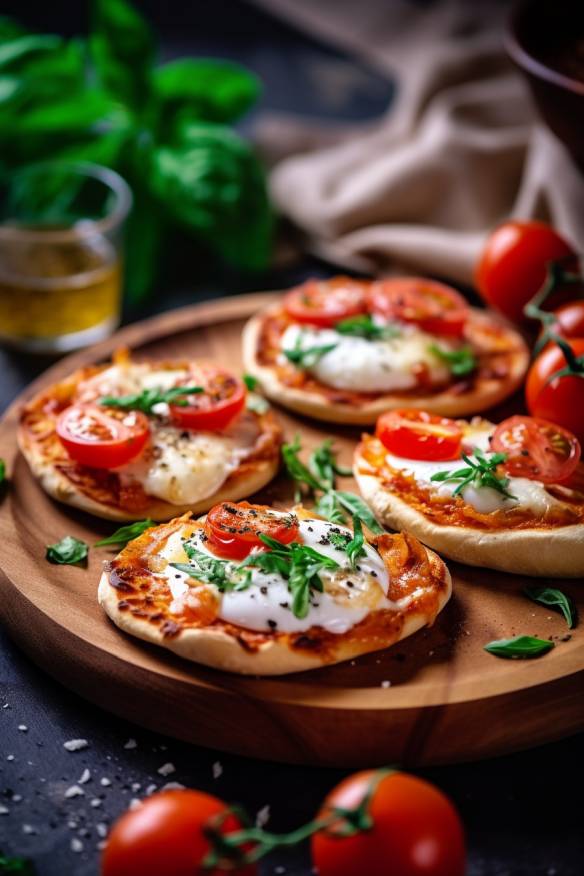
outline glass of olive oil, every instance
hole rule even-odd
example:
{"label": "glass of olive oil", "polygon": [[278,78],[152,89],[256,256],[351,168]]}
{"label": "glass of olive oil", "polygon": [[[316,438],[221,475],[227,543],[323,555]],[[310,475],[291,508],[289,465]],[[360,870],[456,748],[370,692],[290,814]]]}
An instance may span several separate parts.
{"label": "glass of olive oil", "polygon": [[122,240],[124,223],[132,203],[129,187],[119,175],[110,169],[87,163],[58,161],[31,165],[12,173],[9,178],[0,183],[0,342],[29,352],[58,353],[80,348],[103,339],[116,328],[120,320],[122,284]]}

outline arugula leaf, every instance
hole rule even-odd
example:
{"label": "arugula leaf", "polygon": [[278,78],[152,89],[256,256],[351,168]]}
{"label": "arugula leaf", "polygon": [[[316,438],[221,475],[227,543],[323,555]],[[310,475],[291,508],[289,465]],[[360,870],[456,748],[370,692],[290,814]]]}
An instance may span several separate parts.
{"label": "arugula leaf", "polygon": [[347,543],[346,550],[351,565],[353,569],[355,568],[357,559],[366,555],[363,545],[364,545],[364,539],[360,517],[354,515],[352,519],[353,525],[353,538]]}
{"label": "arugula leaf", "polygon": [[157,131],[165,131],[175,118],[184,124],[185,120],[202,121],[225,124],[234,121],[244,114],[259,98],[262,84],[254,75],[238,64],[222,60],[202,59],[195,60],[186,58],[170,62],[154,70],[152,77],[153,96],[158,103],[156,125]]}
{"label": "arugula leaf", "polygon": [[337,463],[335,452],[333,450],[333,438],[327,439],[312,452],[309,458],[309,466],[312,472],[319,478],[322,483],[326,485],[331,489],[334,487],[336,474],[343,476],[351,476],[352,470],[348,468],[341,466]]}
{"label": "arugula leaf", "polygon": [[79,564],[86,564],[88,555],[88,546],[85,542],[67,534],[60,542],[47,546],[46,551],[46,559],[53,564],[68,564],[72,565]]}
{"label": "arugula leaf", "polygon": [[183,548],[189,560],[189,564],[177,563],[170,563],[171,566],[202,582],[213,584],[221,592],[246,589],[251,583],[251,574],[247,571],[241,574],[240,569],[244,567],[225,560],[215,558],[193,547],[188,540],[183,539]]}
{"label": "arugula leaf", "polygon": [[291,478],[300,484],[306,485],[312,490],[316,490],[326,492],[326,486],[322,484],[300,459],[298,455],[301,449],[300,437],[297,433],[293,443],[283,443],[281,452],[284,464]]}
{"label": "arugula leaf", "polygon": [[317,345],[307,348],[302,348],[302,337],[299,333],[293,348],[283,348],[282,351],[286,358],[300,369],[306,369],[314,366],[322,356],[336,348],[337,344],[332,343],[321,345]]}
{"label": "arugula leaf", "polygon": [[465,376],[473,372],[477,367],[478,361],[474,352],[470,346],[464,346],[456,350],[447,350],[436,344],[431,344],[428,349],[445,363],[448,367],[451,373],[456,376]]}
{"label": "arugula leaf", "polygon": [[165,403],[183,407],[188,405],[188,401],[183,396],[202,393],[204,388],[197,386],[184,387],[180,386],[164,390],[155,387],[146,389],[139,393],[116,397],[112,396],[106,396],[99,399],[99,404],[103,406],[118,408],[125,410],[138,410],[148,415],[152,414],[154,405]]}
{"label": "arugula leaf", "polygon": [[154,521],[146,518],[145,520],[137,521],[119,528],[111,535],[95,543],[95,547],[111,545],[125,545],[142,534],[148,529],[156,525]]}
{"label": "arugula leaf", "polygon": [[0,849],[0,873],[3,876],[36,876],[36,870],[31,860],[21,857],[6,857]]}
{"label": "arugula leaf", "polygon": [[335,330],[344,335],[360,337],[370,340],[384,340],[393,339],[401,335],[399,328],[391,323],[385,325],[376,323],[371,314],[364,314],[348,318],[335,324]]}
{"label": "arugula leaf", "polygon": [[472,485],[478,488],[483,487],[489,487],[501,493],[505,498],[516,499],[507,489],[510,482],[509,477],[500,477],[496,475],[496,467],[506,460],[507,455],[503,453],[493,453],[488,457],[476,446],[473,451],[474,459],[462,453],[462,459],[467,463],[467,467],[453,471],[449,470],[438,472],[431,476],[431,481],[442,482],[461,481],[453,493],[454,497],[460,495],[467,486]]}
{"label": "arugula leaf", "polygon": [[89,43],[91,55],[102,87],[114,96],[133,108],[141,108],[151,95],[150,82],[150,69],[154,60],[155,42],[152,30],[136,8],[123,0],[94,0],[92,22],[93,28]]}
{"label": "arugula leaf", "polygon": [[259,382],[257,378],[250,374],[243,374],[243,380],[248,390],[253,391],[257,388]]}
{"label": "arugula leaf", "polygon": [[496,656],[509,659],[531,659],[542,655],[546,653],[554,647],[554,643],[550,640],[546,640],[531,636],[523,635],[508,639],[494,640],[484,646],[484,650],[488,651]]}
{"label": "arugula leaf", "polygon": [[577,621],[577,612],[576,607],[572,599],[561,590],[554,588],[533,586],[525,589],[524,594],[529,598],[535,602],[549,607],[554,610],[562,613],[569,629],[575,628]]}
{"label": "arugula leaf", "polygon": [[334,493],[341,505],[352,515],[359,517],[371,532],[375,534],[382,534],[386,531],[380,525],[372,512],[368,506],[360,497],[353,493],[335,490]]}

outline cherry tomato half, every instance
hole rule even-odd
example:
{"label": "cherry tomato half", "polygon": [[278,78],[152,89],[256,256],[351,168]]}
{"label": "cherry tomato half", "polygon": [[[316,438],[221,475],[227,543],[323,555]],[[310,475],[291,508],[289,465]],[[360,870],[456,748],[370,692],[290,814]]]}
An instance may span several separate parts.
{"label": "cherry tomato half", "polygon": [[414,409],[401,409],[388,412],[379,417],[376,428],[376,435],[390,452],[401,457],[423,460],[450,460],[459,456],[463,434],[461,427],[453,420]]}
{"label": "cherry tomato half", "polygon": [[325,280],[311,280],[288,292],[284,298],[283,306],[285,310],[294,321],[322,327],[330,327],[338,322],[366,311],[367,283],[346,277],[340,276]]}
{"label": "cherry tomato half", "polygon": [[548,421],[538,418],[516,415],[502,422],[495,430],[490,446],[493,451],[507,454],[507,459],[503,465],[509,475],[537,480],[546,483],[558,483],[567,480],[576,468],[581,454],[580,444],[576,437],[566,430]]}
{"label": "cherry tomato half", "polygon": [[208,431],[218,431],[227,427],[241,412],[245,405],[246,389],[243,382],[227,371],[208,365],[196,365],[191,366],[188,385],[201,385],[205,392],[185,396],[180,403],[170,404],[170,414],[174,424],[180,428]]}
{"label": "cherry tomato half", "polygon": [[266,547],[259,537],[260,534],[267,535],[284,544],[288,544],[298,538],[299,528],[298,520],[293,513],[279,514],[267,506],[250,504],[246,501],[236,503],[225,502],[215,506],[208,512],[205,523],[205,531],[209,541],[209,548],[215,553],[224,557],[239,559],[246,557],[254,547]]}
{"label": "cherry tomato half", "polygon": [[509,221],[498,227],[489,237],[477,266],[475,278],[479,292],[486,302],[516,323],[525,322],[523,308],[536,294],[544,282],[548,262],[574,255],[572,248],[554,229],[542,222]]}
{"label": "cherry tomato half", "polygon": [[[567,365],[564,354],[556,343],[550,343],[535,359],[528,373],[526,385],[526,398],[528,410],[533,416],[542,418],[559,425],[573,433],[580,441],[584,441],[584,376],[567,376],[549,380],[555,373]],[[570,345],[576,356],[584,356],[584,338],[569,339]]]}
{"label": "cherry tomato half", "polygon": [[426,278],[408,277],[383,280],[373,284],[370,291],[370,305],[373,312],[385,317],[415,323],[422,329],[432,334],[452,336],[462,336],[469,311],[469,305],[460,293],[448,286]]}
{"label": "cherry tomato half", "polygon": [[85,466],[96,468],[112,469],[130,462],[142,451],[149,437],[149,425],[147,417],[139,411],[124,411],[109,409],[91,404],[77,404],[69,407],[62,412],[57,421],[56,429],[59,439],[72,459]]}
{"label": "cherry tomato half", "polygon": [[[424,876],[464,876],[466,859],[464,835],[460,818],[453,805],[442,792],[428,782],[403,773],[393,773],[383,778],[374,790],[368,810],[373,820],[372,828],[349,837],[336,836],[334,823],[329,831],[316,834],[312,840],[313,861],[320,876]],[[341,782],[327,798],[318,818],[326,818],[330,813],[330,807],[354,808],[361,802],[370,789],[376,773],[370,771],[355,774]]]}
{"label": "cherry tomato half", "polygon": [[[216,868],[204,870],[202,863],[211,846],[202,829],[213,819],[219,819],[226,810],[226,804],[219,799],[199,791],[189,790],[172,790],[152,795],[136,809],[126,812],[113,826],[102,856],[101,871],[102,876],[219,876],[227,871]],[[227,834],[239,829],[241,825],[233,814],[228,814],[222,822],[221,832]],[[235,876],[253,876],[257,871],[255,865],[249,865],[228,871]]]}

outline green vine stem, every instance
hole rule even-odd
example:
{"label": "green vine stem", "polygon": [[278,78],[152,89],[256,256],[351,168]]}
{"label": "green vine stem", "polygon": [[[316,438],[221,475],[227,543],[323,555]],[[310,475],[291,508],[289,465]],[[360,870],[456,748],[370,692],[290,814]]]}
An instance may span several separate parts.
{"label": "green vine stem", "polygon": [[203,869],[211,870],[216,869],[231,870],[257,861],[276,849],[295,846],[319,832],[326,832],[337,837],[348,837],[373,828],[374,822],[369,810],[372,799],[381,781],[396,771],[391,768],[382,768],[375,772],[367,791],[359,805],[351,809],[332,807],[326,817],[315,819],[287,834],[277,834],[266,831],[262,828],[247,826],[242,829],[225,834],[221,830],[226,818],[231,814],[236,815],[244,824],[249,825],[249,817],[237,807],[230,807],[208,823],[203,830],[212,847],[202,862]]}
{"label": "green vine stem", "polygon": [[[574,272],[565,267],[574,264],[574,256],[568,256],[562,259],[548,263],[546,277],[543,284],[536,294],[525,306],[523,311],[526,317],[538,320],[542,325],[543,331],[534,348],[533,352],[534,358],[551,341],[558,343],[557,335],[550,329],[556,320],[555,314],[550,311],[543,310],[543,305],[557,289],[573,286],[582,286],[584,279],[580,271]],[[564,346],[559,344],[562,348],[565,354]]]}

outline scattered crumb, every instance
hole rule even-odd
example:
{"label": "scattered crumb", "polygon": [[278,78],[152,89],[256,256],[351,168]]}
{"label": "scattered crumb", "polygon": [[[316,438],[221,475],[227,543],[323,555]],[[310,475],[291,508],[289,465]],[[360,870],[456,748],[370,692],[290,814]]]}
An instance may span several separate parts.
{"label": "scattered crumb", "polygon": [[67,826],[71,829],[76,829],[78,826],[78,822],[74,821],[75,820],[71,820],[67,822]]}
{"label": "scattered crumb", "polygon": [[96,844],[96,847],[98,851],[102,851],[107,845],[107,841],[103,840],[102,840]]}
{"label": "scattered crumb", "polygon": [[66,790],[64,795],[66,799],[70,799],[79,796],[84,796],[85,792],[79,785],[72,785]]}
{"label": "scattered crumb", "polygon": [[218,779],[223,773],[223,768],[221,763],[218,761],[212,764],[212,774],[214,779]]}
{"label": "scattered crumb", "polygon": [[172,774],[176,771],[175,765],[169,762],[162,765],[157,771],[162,776],[166,777]]}
{"label": "scattered crumb", "polygon": [[70,845],[71,851],[77,853],[81,853],[84,849],[84,845],[83,841],[75,837],[71,839]]}
{"label": "scattered crumb", "polygon": [[90,806],[94,808],[99,808],[102,804],[102,803],[101,799],[97,798],[93,798],[90,802]]}
{"label": "scattered crumb", "polygon": [[38,829],[33,826],[29,824],[23,824],[22,827],[22,832],[27,835],[34,835],[38,834]]}
{"label": "scattered crumb", "polygon": [[79,785],[85,784],[91,780],[91,774],[90,770],[86,768],[79,779],[78,782]]}
{"label": "scattered crumb", "polygon": [[11,799],[13,801],[11,802],[17,803],[22,801],[23,799],[22,795],[18,794],[14,794]]}
{"label": "scattered crumb", "polygon": [[101,822],[96,824],[95,828],[96,832],[99,837],[104,838],[107,836],[108,830],[107,824]]}
{"label": "scattered crumb", "polygon": [[132,750],[137,748],[137,742],[135,739],[131,738],[127,740],[127,741],[124,745],[124,749],[127,750]]}
{"label": "scattered crumb", "polygon": [[0,805],[0,816],[6,815],[9,814],[9,809],[2,805]]}
{"label": "scattered crumb", "polygon": [[27,732],[28,730],[28,729],[27,725],[21,724],[19,725],[18,726],[18,730],[22,732]]}
{"label": "scattered crumb", "polygon": [[268,822],[270,818],[270,808],[269,804],[267,804],[259,810],[256,815],[255,824],[256,827],[261,828],[265,826]]}
{"label": "scattered crumb", "polygon": [[74,739],[64,742],[63,747],[70,752],[76,752],[87,748],[89,744],[87,740],[83,739]]}
{"label": "scattered crumb", "polygon": [[385,680],[381,682],[381,687],[384,688],[389,688],[391,685],[391,681],[389,680]]}
{"label": "scattered crumb", "polygon": [[8,761],[13,761],[15,760],[15,756],[12,754],[11,754],[6,757],[7,762]]}
{"label": "scattered crumb", "polygon": [[105,777],[101,777],[100,782],[101,786],[106,787],[110,786],[112,784],[110,779],[109,779]]}
{"label": "scattered crumb", "polygon": [[179,790],[184,790],[186,786],[178,782],[169,782],[161,787],[160,791]]}
{"label": "scattered crumb", "polygon": [[131,788],[132,792],[136,793],[141,789],[141,785],[139,782],[136,782],[132,783]]}
{"label": "scattered crumb", "polygon": [[137,809],[142,806],[142,802],[139,798],[134,798],[130,801],[128,809],[132,811]]}
{"label": "scattered crumb", "polygon": [[146,789],[146,795],[149,796],[153,794],[157,789],[157,785],[155,784],[150,784]]}

